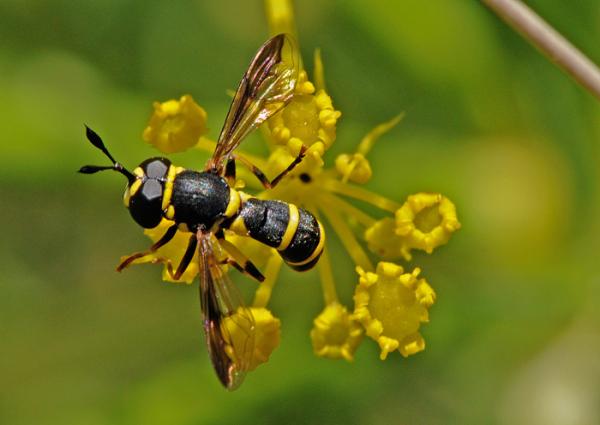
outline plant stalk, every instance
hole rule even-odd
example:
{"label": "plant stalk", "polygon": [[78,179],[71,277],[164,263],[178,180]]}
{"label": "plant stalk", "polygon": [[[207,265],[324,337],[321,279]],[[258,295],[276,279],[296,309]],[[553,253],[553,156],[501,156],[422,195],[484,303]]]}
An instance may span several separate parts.
{"label": "plant stalk", "polygon": [[480,0],[514,29],[520,33],[532,44],[536,47],[554,63],[574,78],[580,84],[600,100],[600,69],[588,58],[525,4],[518,0]]}

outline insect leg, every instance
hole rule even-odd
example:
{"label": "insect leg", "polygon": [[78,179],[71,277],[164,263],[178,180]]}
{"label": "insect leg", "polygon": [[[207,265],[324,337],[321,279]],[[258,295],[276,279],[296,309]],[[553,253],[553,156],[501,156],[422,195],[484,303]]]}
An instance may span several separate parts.
{"label": "insect leg", "polygon": [[141,258],[154,252],[169,242],[175,235],[177,231],[177,225],[172,225],[174,226],[169,227],[165,234],[155,243],[146,251],[142,252],[138,252],[131,255],[126,258],[118,265],[116,271],[120,272],[131,264],[135,259]]}
{"label": "insect leg", "polygon": [[273,179],[269,181],[269,180],[261,170],[244,157],[237,155],[231,155],[236,160],[238,160],[244,164],[258,179],[261,183],[266,189],[270,189],[276,186],[280,181],[284,177],[300,163],[304,157],[307,149],[308,148],[303,144],[298,155],[282,172]]}
{"label": "insect leg", "polygon": [[197,238],[194,233],[189,239],[188,246],[174,274],[172,272],[172,268],[168,267],[169,273],[174,280],[179,280],[179,279],[185,271],[189,265],[193,257],[196,250],[197,244]]}
{"label": "insect leg", "polygon": [[227,163],[226,166],[224,174],[224,178],[227,180],[228,184],[232,187],[235,185],[236,177],[236,167],[235,160],[234,158],[230,158]]}
{"label": "insect leg", "polygon": [[234,245],[218,235],[219,245],[231,256],[224,262],[233,266],[241,272],[248,275],[259,282],[262,282],[266,279],[253,263]]}
{"label": "insect leg", "polygon": [[179,280],[191,262],[195,253],[196,248],[197,244],[197,238],[195,234],[189,239],[188,246],[178,266],[176,271],[174,271],[172,262],[169,258],[161,257],[157,257],[153,258],[152,262],[153,264],[160,263],[165,264],[167,272],[170,278],[174,280]]}

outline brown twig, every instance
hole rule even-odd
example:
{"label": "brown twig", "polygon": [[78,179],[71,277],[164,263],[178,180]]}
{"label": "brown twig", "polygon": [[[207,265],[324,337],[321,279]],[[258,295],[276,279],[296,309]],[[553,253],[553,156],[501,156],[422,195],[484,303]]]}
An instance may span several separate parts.
{"label": "brown twig", "polygon": [[495,13],[520,33],[549,58],[554,63],[573,77],[579,83],[600,100],[600,70],[596,65],[574,46],[540,17],[535,12],[518,0],[480,0],[485,4]]}

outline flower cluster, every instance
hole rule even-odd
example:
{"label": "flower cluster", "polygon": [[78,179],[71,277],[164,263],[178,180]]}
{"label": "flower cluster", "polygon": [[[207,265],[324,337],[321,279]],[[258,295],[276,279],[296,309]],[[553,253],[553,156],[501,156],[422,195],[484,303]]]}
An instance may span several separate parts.
{"label": "flower cluster", "polygon": [[[336,140],[336,128],[342,113],[335,108],[325,87],[321,55],[316,51],[314,83],[309,80],[306,71],[300,73],[295,95],[289,104],[260,127],[271,152],[266,159],[237,152],[273,177],[286,168],[297,155],[303,145],[308,147],[303,161],[274,188],[252,194],[263,199],[279,199],[308,209],[334,232],[356,266],[357,278],[353,309],[346,308],[338,298],[329,254],[326,246],[317,267],[323,290],[325,308],[314,320],[314,326],[310,333],[314,351],[317,356],[351,361],[365,334],[379,344],[382,359],[396,349],[405,357],[423,350],[426,344],[419,331],[421,324],[428,321],[428,311],[436,299],[435,293],[418,268],[408,269],[391,261],[412,259],[411,251],[420,250],[431,254],[435,248],[448,242],[452,234],[460,228],[455,206],[449,199],[438,193],[417,193],[408,196],[404,203],[398,203],[363,188],[374,172],[367,155],[377,139],[398,124],[402,117],[398,116],[377,126],[362,139],[355,150],[338,155],[331,166],[327,166],[322,156]],[[144,139],[165,153],[182,151],[192,146],[212,152],[216,143],[204,137],[206,114],[187,94],[180,99],[154,104],[154,112],[144,133]],[[241,237],[226,231],[225,238],[246,255],[267,277],[256,289],[251,309],[255,317],[257,340],[250,368],[266,361],[279,342],[280,322],[267,307],[283,262],[276,251],[249,238]],[[289,2],[266,1],[271,28],[293,32],[293,18]],[[174,240],[151,255],[138,259],[136,263],[177,261],[185,251],[187,236],[177,235]],[[357,207],[362,201],[382,211],[382,218],[375,219]],[[179,281],[190,283],[198,273],[197,263],[193,261]],[[147,230],[146,234],[155,242],[170,224],[165,220],[157,229]],[[258,186],[252,176],[241,174],[235,187]],[[170,280],[169,274],[164,271],[164,279]],[[373,262],[378,257],[385,261]]]}

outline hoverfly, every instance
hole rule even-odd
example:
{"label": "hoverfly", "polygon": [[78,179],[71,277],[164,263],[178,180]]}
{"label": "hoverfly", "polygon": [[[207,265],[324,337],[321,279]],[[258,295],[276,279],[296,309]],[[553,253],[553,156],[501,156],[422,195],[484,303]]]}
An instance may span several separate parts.
{"label": "hoverfly", "polygon": [[[224,229],[253,239],[276,249],[286,263],[295,270],[302,271],[312,268],[317,262],[323,250],[325,235],[322,225],[311,213],[294,205],[280,201],[259,199],[234,189],[236,159],[247,166],[267,189],[273,187],[303,159],[306,150],[305,146],[288,167],[270,181],[259,169],[234,152],[245,137],[262,123],[289,103],[294,94],[299,72],[299,57],[290,36],[280,34],[268,40],[257,52],[240,82],[227,115],[213,154],[201,172],[174,166],[167,158],[152,158],[143,162],[131,172],[113,158],[98,135],[86,126],[86,135],[89,141],[109,158],[113,165],[109,166],[86,165],[79,169],[81,173],[90,174],[105,170],[114,170],[124,175],[129,180],[124,195],[124,202],[134,220],[144,228],[154,228],[165,218],[173,222],[165,234],[146,251],[135,253],[121,262],[117,268],[119,272],[137,259],[153,253],[172,239],[178,230],[190,234],[187,248],[176,270],[166,259],[168,272],[177,281],[185,271],[195,254],[199,252],[200,297],[204,328],[210,357],[219,380],[229,391],[238,387],[244,378],[254,351],[255,328],[252,313],[244,305],[241,297],[221,267],[224,261],[261,282],[265,279],[258,269],[232,244],[225,240]],[[243,331],[242,341],[234,342],[225,321],[234,320],[236,326]],[[225,261],[219,260],[217,254],[223,252],[227,257]]]}

